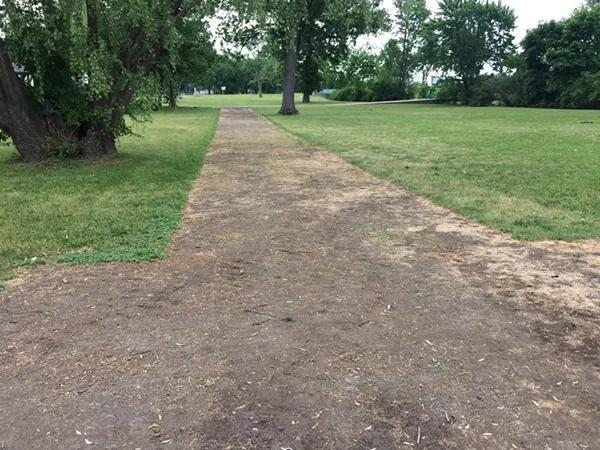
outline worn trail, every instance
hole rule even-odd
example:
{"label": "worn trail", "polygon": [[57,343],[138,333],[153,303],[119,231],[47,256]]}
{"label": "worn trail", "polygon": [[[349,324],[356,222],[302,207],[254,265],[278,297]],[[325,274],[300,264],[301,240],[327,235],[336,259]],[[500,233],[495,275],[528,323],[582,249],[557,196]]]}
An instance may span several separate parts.
{"label": "worn trail", "polygon": [[217,134],[171,249],[171,259],[155,263],[42,267],[24,272],[0,294],[0,441],[5,449],[291,449],[295,450],[480,449],[595,449],[600,441],[600,287],[598,242],[521,244],[437,207],[286,134],[249,110],[223,110]]}

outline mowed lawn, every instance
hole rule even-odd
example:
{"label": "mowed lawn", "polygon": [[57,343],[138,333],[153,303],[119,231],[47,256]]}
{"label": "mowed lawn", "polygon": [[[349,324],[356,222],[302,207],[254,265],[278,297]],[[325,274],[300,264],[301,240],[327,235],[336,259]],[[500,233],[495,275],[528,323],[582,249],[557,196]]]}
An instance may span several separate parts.
{"label": "mowed lawn", "polygon": [[187,199],[190,188],[202,165],[205,153],[214,135],[220,110],[206,109],[157,112],[152,123],[134,128],[143,137],[128,137],[121,140],[118,146],[122,156],[113,160],[94,163],[80,161],[32,166],[14,162],[15,150],[0,146],[0,209],[2,217],[0,221],[0,279],[10,275],[13,267],[18,265],[56,261],[81,263],[101,261],[141,261],[164,257],[171,233],[177,230],[183,206]]}
{"label": "mowed lawn", "polygon": [[374,105],[368,106],[304,109],[299,117],[278,117],[275,110],[256,110],[282,128],[314,144],[319,145],[377,176],[396,183],[462,215],[511,233],[516,237],[529,240],[548,239],[567,240],[600,236],[600,111],[582,111],[494,108],[472,108],[437,105]]}
{"label": "mowed lawn", "polygon": [[[178,105],[183,106],[213,107],[228,106],[280,106],[282,101],[282,94],[264,94],[262,99],[255,94],[228,94],[226,95],[215,95],[191,96],[183,96],[178,101]],[[330,101],[318,96],[311,96],[311,103],[325,103]],[[296,94],[296,102],[301,105],[302,99],[302,94]]]}

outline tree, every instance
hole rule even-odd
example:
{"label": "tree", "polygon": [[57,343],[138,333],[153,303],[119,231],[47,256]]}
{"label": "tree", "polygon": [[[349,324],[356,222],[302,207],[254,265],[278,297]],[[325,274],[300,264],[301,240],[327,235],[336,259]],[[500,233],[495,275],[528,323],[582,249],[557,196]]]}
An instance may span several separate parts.
{"label": "tree", "polygon": [[425,33],[425,25],[430,16],[430,12],[426,4],[426,0],[394,0],[397,11],[394,24],[396,39],[389,40],[383,51],[384,66],[390,75],[398,82],[400,91],[404,98],[408,98],[408,88],[412,79],[412,75],[418,67],[419,61],[419,51],[423,44]]}
{"label": "tree", "polygon": [[542,106],[576,108],[597,108],[600,104],[600,95],[598,91],[598,74],[600,70],[600,2],[588,2],[588,4],[576,10],[570,18],[564,20],[545,23],[529,31],[522,43],[523,50],[522,57],[523,63],[516,74],[524,88],[524,103],[529,106]]}
{"label": "tree", "polygon": [[[304,69],[303,73],[314,75],[320,55],[327,53],[333,56],[347,53],[350,41],[367,30],[380,14],[379,0],[232,0],[232,5],[246,22],[253,22],[264,28],[273,46],[273,54],[283,62],[283,95],[282,104],[279,114],[286,115],[298,114],[295,104],[296,75],[300,54],[300,62]],[[314,85],[307,75],[304,85],[307,90]]]}
{"label": "tree", "polygon": [[115,138],[130,131],[124,117],[138,118],[147,111],[156,88],[156,77],[151,77],[162,51],[178,40],[176,25],[198,9],[201,0],[149,0],[142,2],[131,0],[45,0],[5,0],[0,11],[0,129],[10,136],[22,158],[27,161],[40,161],[53,154],[73,155],[78,154],[91,158],[117,153]]}
{"label": "tree", "polygon": [[486,65],[490,65],[494,70],[501,70],[508,55],[514,50],[513,35],[516,17],[513,10],[500,2],[476,0],[441,0],[439,4],[439,10],[432,22],[433,32],[430,37],[437,48],[435,65],[447,73],[454,73],[462,86],[462,100],[467,103],[473,98],[475,83]]}
{"label": "tree", "polygon": [[252,56],[254,62],[256,78],[256,86],[259,98],[263,98],[263,79],[262,75],[263,61],[268,54],[268,41],[265,27],[255,21],[247,21],[243,12],[247,9],[243,7],[242,11],[233,9],[229,13],[223,21],[219,30],[225,41],[234,45],[240,53],[246,52]]}
{"label": "tree", "polygon": [[231,94],[243,94],[247,93],[254,76],[255,64],[254,60],[250,59],[238,53],[228,53],[217,55],[216,61],[210,71],[209,80],[205,83],[218,90],[223,86],[226,88],[226,93]]}
{"label": "tree", "polygon": [[381,72],[382,68],[381,59],[379,55],[360,49],[355,49],[350,52],[347,58],[344,59],[341,64],[334,66],[330,63],[324,72],[324,80],[326,87],[339,89],[353,85],[358,85],[375,80]]}
{"label": "tree", "polygon": [[164,50],[157,65],[160,81],[160,86],[165,95],[165,100],[170,107],[176,107],[180,92],[189,84],[199,84],[205,77],[216,58],[216,54],[205,18],[200,14],[193,14],[185,20],[181,21],[175,26],[180,39]]}
{"label": "tree", "polygon": [[322,72],[325,63],[337,64],[343,61],[348,55],[350,51],[350,44],[356,41],[359,36],[376,32],[385,26],[387,17],[384,11],[378,8],[379,1],[359,1],[351,3],[336,1],[315,0],[307,2],[308,8],[308,17],[301,25],[298,58],[298,69],[299,85],[303,94],[303,103],[309,103],[311,94],[319,88],[323,79]]}

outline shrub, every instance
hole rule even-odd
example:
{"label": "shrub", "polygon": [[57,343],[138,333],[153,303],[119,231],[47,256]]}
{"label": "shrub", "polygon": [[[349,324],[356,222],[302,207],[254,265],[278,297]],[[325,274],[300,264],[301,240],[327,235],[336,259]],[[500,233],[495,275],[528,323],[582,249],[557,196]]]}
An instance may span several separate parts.
{"label": "shrub", "polygon": [[366,88],[363,95],[360,100],[360,101],[365,102],[372,102],[374,97],[374,92],[370,88]]}
{"label": "shrub", "polygon": [[348,86],[337,90],[332,94],[331,99],[335,101],[357,101],[357,90],[355,86]]}
{"label": "shrub", "polygon": [[462,97],[462,87],[458,81],[454,79],[444,79],[438,83],[437,87],[438,89],[438,93],[437,98],[441,100],[456,103],[458,103]]}
{"label": "shrub", "polygon": [[400,100],[406,98],[406,93],[401,92],[401,90],[396,80],[389,76],[384,76],[377,79],[373,84],[373,101],[387,101]]}
{"label": "shrub", "polygon": [[561,94],[560,99],[561,107],[569,108],[598,109],[600,108],[600,73],[584,73]]}

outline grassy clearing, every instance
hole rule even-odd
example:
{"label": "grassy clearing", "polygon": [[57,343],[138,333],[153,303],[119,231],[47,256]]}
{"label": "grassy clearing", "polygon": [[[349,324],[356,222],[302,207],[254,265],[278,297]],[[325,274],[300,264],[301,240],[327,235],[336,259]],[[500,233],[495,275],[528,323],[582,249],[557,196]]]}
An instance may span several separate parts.
{"label": "grassy clearing", "polygon": [[548,239],[574,239],[600,236],[600,112],[493,108],[470,108],[433,105],[374,105],[357,107],[304,109],[299,117],[278,117],[273,110],[257,110],[282,128],[312,143],[323,147],[379,177],[393,181],[465,216],[511,233],[516,237],[529,240]]}
{"label": "grassy clearing", "polygon": [[49,165],[28,166],[12,160],[16,153],[12,148],[0,147],[0,209],[2,216],[0,223],[0,279],[10,275],[11,268],[18,265],[46,262],[88,263],[102,261],[134,261],[151,260],[164,257],[171,233],[177,230],[182,208],[192,184],[203,162],[204,156],[214,134],[220,110],[182,110],[155,113],[153,122],[137,130],[144,137],[127,137],[120,142],[121,157],[114,160],[97,163],[86,163],[79,161]]}
{"label": "grassy clearing", "polygon": [[[265,94],[261,100],[256,94],[236,94],[234,95],[209,95],[194,97],[196,96],[184,96],[178,100],[178,105],[183,106],[213,107],[228,106],[280,106],[282,101],[282,96],[279,94]],[[329,101],[317,96],[311,96],[311,103],[324,103]],[[296,94],[296,102],[301,105],[302,99],[302,94]]]}

